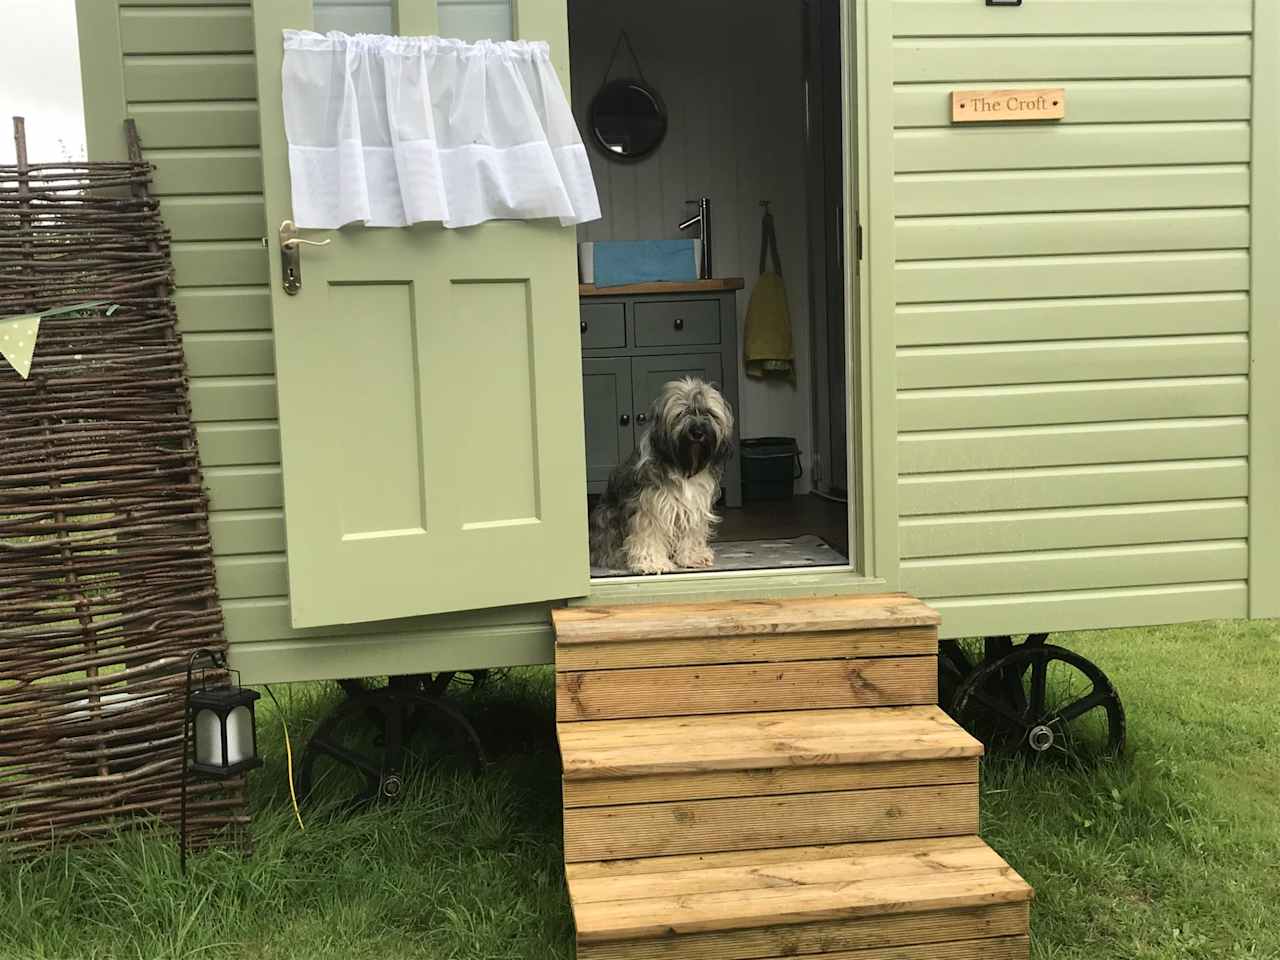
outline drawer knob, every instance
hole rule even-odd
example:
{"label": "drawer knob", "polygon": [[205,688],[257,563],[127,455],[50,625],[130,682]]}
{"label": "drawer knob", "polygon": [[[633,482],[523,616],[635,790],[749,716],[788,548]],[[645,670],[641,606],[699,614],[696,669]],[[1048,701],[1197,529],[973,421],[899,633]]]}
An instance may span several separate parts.
{"label": "drawer knob", "polygon": [[674,321],[674,326],[675,330],[680,331],[684,329],[685,323],[684,318],[676,318]]}
{"label": "drawer knob", "polygon": [[631,418],[629,414],[622,414],[620,418],[620,425],[624,427],[630,425]]}
{"label": "drawer knob", "polygon": [[641,413],[636,416],[636,420],[637,424],[644,425],[647,421],[647,414]]}
{"label": "drawer knob", "polygon": [[584,334],[588,331],[588,322],[584,319],[580,321],[580,332]]}

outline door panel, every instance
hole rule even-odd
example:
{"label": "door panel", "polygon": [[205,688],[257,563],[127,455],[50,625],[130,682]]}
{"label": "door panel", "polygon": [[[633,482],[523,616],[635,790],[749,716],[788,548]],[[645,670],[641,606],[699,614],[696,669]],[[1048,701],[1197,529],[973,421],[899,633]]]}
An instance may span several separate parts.
{"label": "door panel", "polygon": [[722,374],[721,355],[716,353],[669,356],[637,357],[632,359],[632,367],[634,406],[638,423],[641,416],[647,417],[653,403],[667,382],[685,377],[699,378],[720,387]]}
{"label": "door panel", "polygon": [[611,359],[583,359],[583,388],[585,420],[587,480],[592,492],[600,492],[614,467],[629,456],[634,446],[634,421],[631,368],[632,360],[625,358]]}
{"label": "door panel", "polygon": [[[311,27],[311,0],[259,0],[254,5],[266,209],[271,235],[271,276],[292,619],[295,628],[368,621],[583,595],[588,583],[579,333],[564,319],[577,313],[575,232],[552,221],[490,223],[459,231],[428,223],[395,230],[349,226],[337,231],[305,231],[306,239],[331,241],[327,246],[301,248],[301,289],[295,297],[283,293],[276,227],[292,214],[281,104],[281,29]],[[522,0],[524,38],[549,40],[555,50],[567,45],[563,1]],[[405,33],[420,33],[436,19],[435,4],[406,1],[392,12]]]}

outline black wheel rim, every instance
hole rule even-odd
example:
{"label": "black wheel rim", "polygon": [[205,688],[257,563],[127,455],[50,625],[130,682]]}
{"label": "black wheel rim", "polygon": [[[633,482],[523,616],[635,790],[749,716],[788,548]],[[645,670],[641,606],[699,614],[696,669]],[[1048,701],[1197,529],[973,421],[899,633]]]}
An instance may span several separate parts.
{"label": "black wheel rim", "polygon": [[973,664],[962,646],[954,640],[945,640],[940,643],[938,658],[938,704],[949,713],[953,712],[957,693],[973,670]]}
{"label": "black wheel rim", "polygon": [[1125,718],[1120,697],[1106,675],[1091,661],[1068,649],[1044,643],[1042,637],[1032,637],[1028,643],[978,665],[955,694],[952,715],[992,752],[1020,754],[1035,760],[1084,762],[1116,756],[1123,751],[1125,740]]}
{"label": "black wheel rim", "polygon": [[[407,769],[446,749],[473,770],[480,770],[486,762],[480,739],[469,721],[446,702],[414,691],[403,685],[393,685],[349,698],[332,710],[313,731],[301,758],[298,778],[299,798],[303,803],[328,802],[342,809],[398,800],[403,793]],[[425,737],[417,737],[417,749],[411,749],[411,741],[426,728],[443,735],[424,745]]]}

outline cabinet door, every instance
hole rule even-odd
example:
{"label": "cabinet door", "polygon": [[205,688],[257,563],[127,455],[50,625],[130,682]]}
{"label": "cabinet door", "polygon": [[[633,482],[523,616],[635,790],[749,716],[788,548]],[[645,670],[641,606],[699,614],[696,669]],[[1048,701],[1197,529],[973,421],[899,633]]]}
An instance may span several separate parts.
{"label": "cabinet door", "polygon": [[582,376],[585,424],[587,481],[591,492],[601,492],[612,470],[631,453],[634,443],[634,425],[631,359],[584,359]]}
{"label": "cabinet door", "polygon": [[[552,220],[487,223],[459,231],[424,222],[408,228],[307,231],[307,238],[329,244],[301,249],[301,288],[294,297],[283,293],[279,247],[273,234],[270,261],[292,625],[314,627],[581,596],[588,587],[579,336],[577,325],[564,320],[577,314],[576,232]],[[292,217],[288,158],[282,114],[282,29],[313,26],[312,0],[255,0],[253,5],[265,207],[271,231]],[[516,37],[547,42],[567,90],[567,16],[564,0],[514,0]],[[392,21],[402,34],[432,34],[448,5],[434,0],[392,0]]]}
{"label": "cabinet door", "polygon": [[631,361],[635,418],[636,425],[642,428],[647,421],[651,406],[667,382],[687,377],[699,378],[720,388],[722,372],[721,355],[716,353],[637,357]]}

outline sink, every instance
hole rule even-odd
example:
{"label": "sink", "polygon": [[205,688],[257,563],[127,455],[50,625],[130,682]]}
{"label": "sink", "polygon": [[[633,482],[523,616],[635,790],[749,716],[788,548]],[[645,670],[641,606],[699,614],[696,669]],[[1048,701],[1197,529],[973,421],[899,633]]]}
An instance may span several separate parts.
{"label": "sink", "polygon": [[698,279],[701,254],[701,241],[697,239],[609,241],[579,243],[579,264],[580,282],[601,287],[640,283],[692,281]]}

